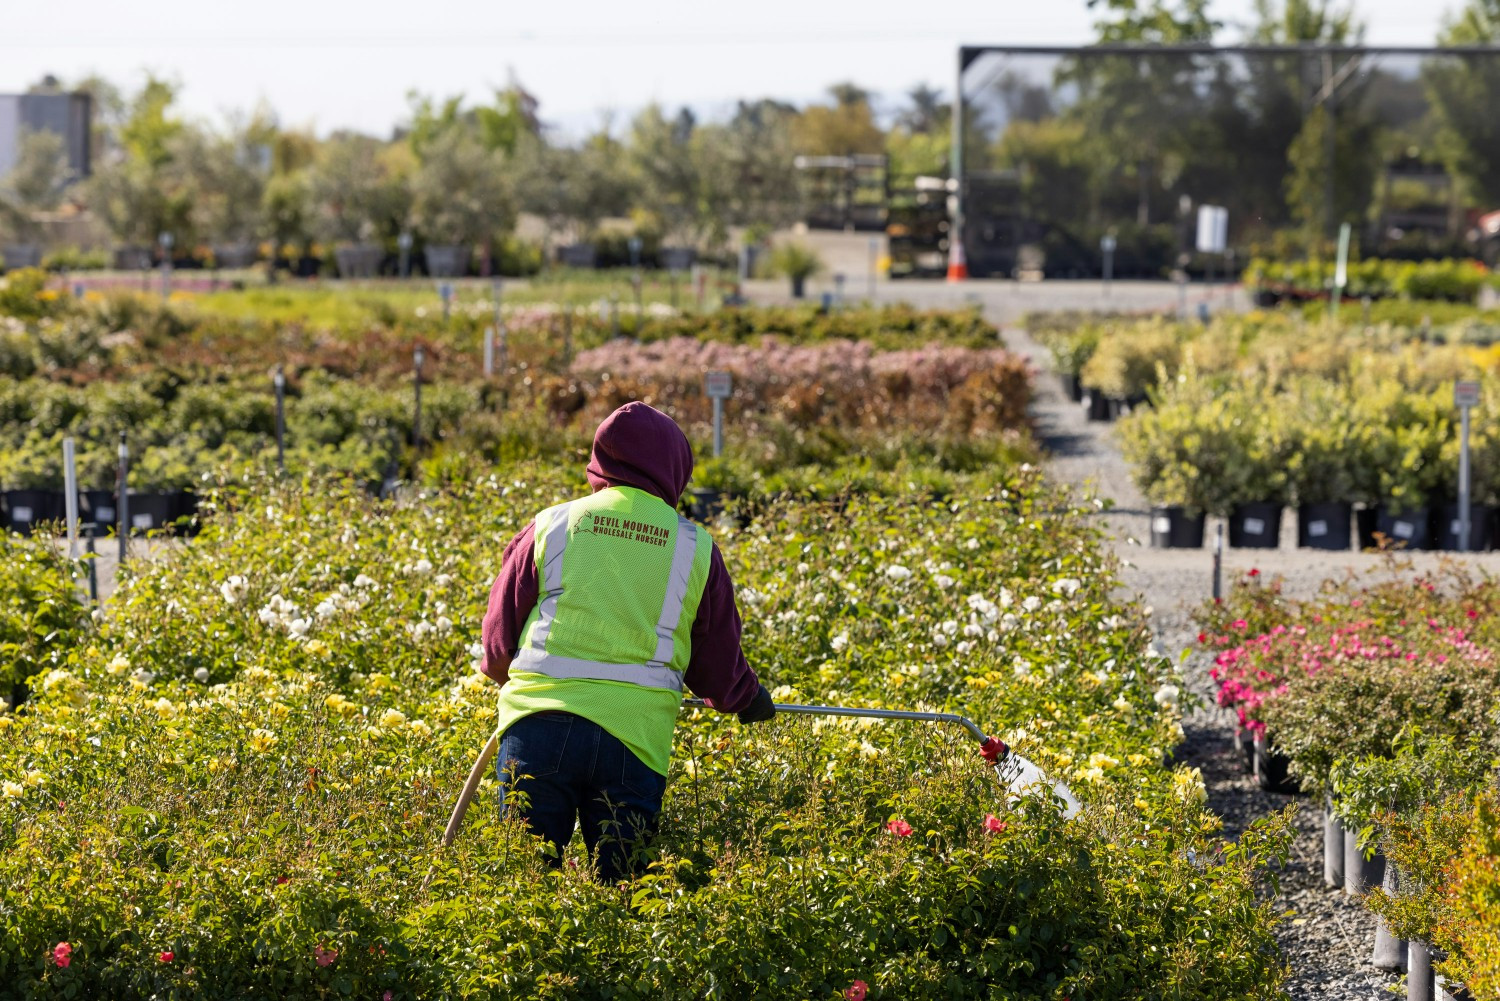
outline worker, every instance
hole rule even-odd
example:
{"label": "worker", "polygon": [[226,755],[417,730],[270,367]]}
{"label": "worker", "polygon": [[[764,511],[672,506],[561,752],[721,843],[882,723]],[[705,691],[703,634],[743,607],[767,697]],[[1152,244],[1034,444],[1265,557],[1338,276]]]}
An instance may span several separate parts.
{"label": "worker", "polygon": [[509,542],[491,593],[482,631],[481,672],[500,685],[498,731],[503,734],[496,760],[504,814],[516,814],[553,846],[548,862],[557,866],[577,824],[601,882],[612,884],[639,871],[660,814],[675,724],[684,685],[714,709],[735,714],[744,725],[769,720],[775,711],[771,696],[745,660],[733,585],[720,553],[704,528],[680,516],[675,508],[695,465],[687,437],[670,417],[639,401],[619,407],[598,427],[586,471],[592,495],[545,509]]}

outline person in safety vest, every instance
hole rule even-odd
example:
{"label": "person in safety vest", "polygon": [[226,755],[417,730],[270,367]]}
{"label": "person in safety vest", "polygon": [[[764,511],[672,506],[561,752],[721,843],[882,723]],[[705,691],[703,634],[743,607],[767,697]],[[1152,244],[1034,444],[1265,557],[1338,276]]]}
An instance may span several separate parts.
{"label": "person in safety vest", "polygon": [[554,866],[578,824],[601,881],[612,883],[638,870],[642,849],[654,834],[665,788],[675,724],[684,685],[718,711],[736,713],[743,724],[769,720],[775,712],[771,697],[748,664],[740,647],[741,622],[728,569],[706,530],[678,514],[676,506],[695,464],[687,437],[670,417],[641,402],[631,402],[612,413],[598,428],[586,472],[592,495],[546,509],[510,541],[491,594],[482,632],[482,673],[500,684],[498,729],[503,733],[496,761],[504,805],[555,846]]}

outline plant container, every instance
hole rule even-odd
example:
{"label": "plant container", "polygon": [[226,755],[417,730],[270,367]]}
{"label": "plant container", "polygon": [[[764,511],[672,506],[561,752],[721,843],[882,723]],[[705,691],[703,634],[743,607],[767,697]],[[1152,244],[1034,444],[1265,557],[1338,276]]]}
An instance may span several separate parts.
{"label": "plant container", "polygon": [[1432,968],[1433,957],[1429,948],[1423,943],[1416,941],[1408,941],[1406,996],[1407,1001],[1434,1001],[1434,978]]}
{"label": "plant container", "polygon": [[221,269],[246,269],[255,263],[258,252],[257,245],[251,241],[225,244],[217,244],[212,247],[215,264]]}
{"label": "plant container", "polygon": [[1420,550],[1429,548],[1431,537],[1431,507],[1420,507],[1397,511],[1382,505],[1377,514],[1376,531],[1385,535],[1390,545],[1411,550]]}
{"label": "plant container", "polygon": [[1344,836],[1345,832],[1342,824],[1333,811],[1331,801],[1325,801],[1324,836],[1324,881],[1327,888],[1336,889],[1344,885],[1343,857]]}
{"label": "plant container", "polygon": [[1384,882],[1384,857],[1378,853],[1372,859],[1367,859],[1357,843],[1358,832],[1346,829],[1344,833],[1344,892],[1351,896],[1361,896],[1376,885]]}
{"label": "plant container", "polygon": [[128,497],[128,513],[131,533],[141,533],[166,528],[172,525],[176,517],[177,501],[175,492],[142,492],[130,491]]}
{"label": "plant container", "polygon": [[1254,548],[1265,549],[1276,548],[1279,542],[1282,505],[1274,502],[1256,502],[1237,505],[1232,509],[1229,520],[1229,545],[1234,548]]}
{"label": "plant container", "polygon": [[1075,403],[1081,402],[1083,398],[1083,392],[1077,373],[1060,373],[1058,377],[1065,396],[1071,401]]}
{"label": "plant container", "polygon": [[1254,772],[1258,787],[1266,791],[1291,793],[1299,791],[1299,785],[1287,775],[1291,759],[1271,749],[1265,732],[1258,732],[1255,736],[1255,765]]}
{"label": "plant container", "polygon": [[1441,976],[1434,976],[1434,992],[1436,1001],[1472,1001],[1472,995],[1464,985],[1450,981]]}
{"label": "plant container", "polygon": [[1240,762],[1243,773],[1247,775],[1253,775],[1254,767],[1254,731],[1247,727],[1237,727],[1235,738],[1236,754]]}
{"label": "plant container", "polygon": [[1353,518],[1352,506],[1347,503],[1302,504],[1298,509],[1298,547],[1334,551],[1349,550],[1351,543],[1351,529]]}
{"label": "plant container", "polygon": [[337,247],[334,252],[335,260],[340,277],[348,279],[355,278],[373,278],[376,274],[384,254],[382,247],[372,243],[355,243]]}
{"label": "plant container", "polygon": [[[1394,937],[1390,932],[1384,918],[1377,916],[1375,939],[1372,952],[1372,964],[1378,968],[1390,972],[1405,971],[1407,959],[1407,942]],[[1386,893],[1394,895],[1399,889],[1399,875],[1395,865],[1387,863],[1383,874],[1382,887]]]}
{"label": "plant container", "polygon": [[1113,419],[1114,413],[1110,400],[1101,391],[1094,389],[1087,389],[1084,393],[1084,403],[1086,407],[1088,421],[1107,422]]}
{"label": "plant container", "polygon": [[708,488],[693,488],[689,491],[692,497],[691,510],[691,516],[706,523],[724,510],[724,499],[721,491]]}
{"label": "plant container", "polygon": [[1441,506],[1439,530],[1435,533],[1437,548],[1449,551],[1486,551],[1493,548],[1494,537],[1493,526],[1497,509],[1488,505],[1470,504],[1470,531],[1469,546],[1461,546],[1461,527],[1459,523],[1459,507],[1457,503],[1448,503]]}
{"label": "plant container", "polygon": [[792,298],[801,299],[805,297],[806,276],[794,275],[790,277],[790,288]]}
{"label": "plant container", "polygon": [[578,243],[563,246],[558,249],[558,262],[566,267],[585,269],[594,269],[597,265],[597,249],[593,243]]}
{"label": "plant container", "polygon": [[1152,507],[1150,514],[1151,522],[1151,543],[1154,548],[1203,548],[1205,514],[1190,514],[1186,508],[1176,506]]}
{"label": "plant container", "polygon": [[42,257],[42,247],[38,244],[26,244],[12,244],[0,246],[0,257],[3,261],[4,270],[9,271],[24,268],[40,268]]}
{"label": "plant container", "polygon": [[441,278],[462,277],[467,271],[469,248],[461,245],[429,245],[423,250],[427,273],[430,277]]}
{"label": "plant container", "polygon": [[37,523],[48,521],[59,521],[64,518],[65,506],[63,493],[58,491],[30,489],[9,490],[4,494],[5,524],[10,530],[30,535]]}
{"label": "plant container", "polygon": [[660,259],[662,267],[670,271],[685,271],[689,269],[697,262],[697,252],[695,248],[690,246],[670,246],[660,248]]}
{"label": "plant container", "polygon": [[1376,546],[1375,535],[1378,519],[1378,508],[1371,506],[1363,506],[1356,509],[1354,513],[1357,548],[1361,550],[1371,549]]}

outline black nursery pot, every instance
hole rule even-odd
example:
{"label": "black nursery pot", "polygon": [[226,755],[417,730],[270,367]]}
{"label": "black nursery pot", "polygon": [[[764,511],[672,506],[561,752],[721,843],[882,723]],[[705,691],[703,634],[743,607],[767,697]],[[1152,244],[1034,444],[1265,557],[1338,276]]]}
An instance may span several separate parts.
{"label": "black nursery pot", "polygon": [[1432,509],[1426,506],[1396,512],[1383,505],[1378,509],[1376,530],[1386,536],[1392,545],[1411,550],[1429,549],[1432,537],[1431,528]]}
{"label": "black nursery pot", "polygon": [[1153,507],[1150,512],[1151,524],[1151,544],[1157,548],[1202,548],[1204,536],[1205,514],[1189,514],[1185,508],[1172,506],[1168,507]]}
{"label": "black nursery pot", "polygon": [[1235,742],[1236,755],[1240,761],[1244,774],[1253,774],[1255,757],[1254,732],[1247,727],[1238,727],[1236,731]]}
{"label": "black nursery pot", "polygon": [[1356,509],[1354,513],[1357,548],[1364,550],[1374,548],[1378,517],[1378,508],[1367,506]]}
{"label": "black nursery pot", "polygon": [[1274,750],[1263,734],[1256,736],[1254,744],[1254,773],[1258,786],[1265,791],[1290,793],[1299,791],[1299,787],[1295,780],[1288,777],[1290,759]]}
{"label": "black nursery pot", "polygon": [[1282,507],[1278,502],[1257,502],[1238,505],[1232,509],[1229,521],[1229,545],[1235,548],[1276,548],[1279,542]]}
{"label": "black nursery pot", "polygon": [[1352,506],[1346,503],[1302,504],[1298,509],[1298,546],[1304,548],[1335,551],[1349,550],[1351,543]]}
{"label": "black nursery pot", "polygon": [[117,524],[117,497],[113,490],[85,490],[80,492],[80,520],[84,523],[92,522],[96,525],[95,534],[101,536],[107,534]]}
{"label": "black nursery pot", "polygon": [[691,505],[691,516],[701,521],[709,521],[724,510],[724,500],[722,492],[714,489],[704,488],[691,488],[690,493],[692,498]]}
{"label": "black nursery pot", "polygon": [[1063,390],[1068,399],[1075,403],[1082,402],[1083,392],[1078,376],[1072,373],[1060,373],[1059,378]]}
{"label": "black nursery pot", "polygon": [[177,502],[175,493],[143,492],[139,493],[132,491],[128,497],[129,528],[134,533],[140,533],[167,528],[175,521]]}
{"label": "black nursery pot", "polygon": [[1100,391],[1095,389],[1091,389],[1086,392],[1084,401],[1087,406],[1087,417],[1089,421],[1104,422],[1112,420],[1115,415],[1115,409],[1111,400]]}
{"label": "black nursery pot", "polygon": [[1487,505],[1471,504],[1469,546],[1461,546],[1461,531],[1459,521],[1459,506],[1456,502],[1441,505],[1438,529],[1435,533],[1438,548],[1450,551],[1465,551],[1477,552],[1492,549],[1494,536],[1493,525],[1497,509]]}
{"label": "black nursery pot", "polygon": [[61,492],[45,490],[24,489],[6,491],[4,495],[4,516],[6,526],[11,530],[30,535],[36,524],[46,521],[58,521],[64,517],[64,496]]}

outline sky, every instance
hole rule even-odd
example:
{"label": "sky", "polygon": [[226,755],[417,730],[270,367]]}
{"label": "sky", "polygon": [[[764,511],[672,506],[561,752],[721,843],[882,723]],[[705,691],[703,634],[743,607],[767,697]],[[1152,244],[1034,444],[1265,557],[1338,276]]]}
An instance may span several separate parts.
{"label": "sky", "polygon": [[[801,104],[821,99],[829,84],[848,79],[885,96],[888,109],[913,85],[925,82],[950,94],[958,44],[1067,45],[1091,42],[1094,16],[1083,0],[961,0],[926,4],[903,0],[540,0],[534,2],[455,0],[300,0],[193,0],[70,0],[65,4],[0,0],[0,93],[21,91],[49,72],[67,81],[96,72],[131,92],[153,71],[181,84],[181,105],[190,116],[213,122],[266,100],[286,127],[311,127],[320,134],[345,127],[385,136],[408,113],[408,91],[483,101],[514,77],[540,100],[542,118],[566,135],[578,136],[609,120],[619,126],[649,102],[691,107],[703,118],[725,114],[736,98],[772,97]],[[1431,45],[1445,11],[1459,1],[1355,0],[1370,44]],[[1231,25],[1251,22],[1253,0],[1215,0],[1211,13]],[[1221,40],[1236,40],[1231,26]]]}

